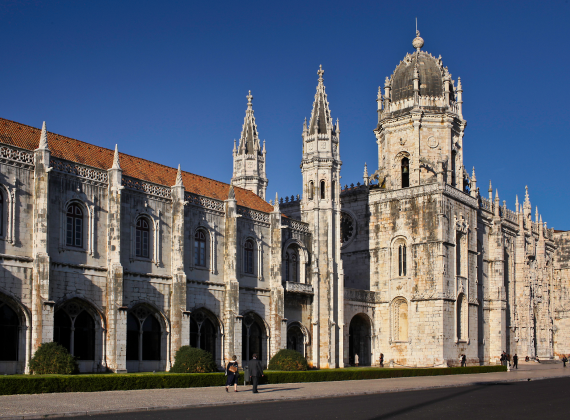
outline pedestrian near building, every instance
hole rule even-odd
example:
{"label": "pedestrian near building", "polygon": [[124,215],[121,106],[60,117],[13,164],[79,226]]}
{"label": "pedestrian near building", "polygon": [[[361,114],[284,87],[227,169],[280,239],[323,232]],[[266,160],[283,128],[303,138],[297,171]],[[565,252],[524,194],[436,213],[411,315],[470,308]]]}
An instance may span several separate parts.
{"label": "pedestrian near building", "polygon": [[239,378],[239,366],[236,355],[234,355],[231,361],[227,364],[225,374],[227,378],[226,381],[226,392],[229,392],[229,386],[234,385],[234,391],[238,393],[237,386]]}
{"label": "pedestrian near building", "polygon": [[261,363],[257,358],[257,354],[253,353],[253,358],[248,364],[250,375],[250,381],[252,382],[253,388],[252,393],[258,393],[258,390],[257,390],[259,378],[264,376]]}
{"label": "pedestrian near building", "polygon": [[380,367],[384,367],[384,356],[382,352],[380,355],[380,361],[379,359],[380,365]]}
{"label": "pedestrian near building", "polygon": [[466,367],[466,356],[464,353],[461,357],[461,367]]}
{"label": "pedestrian near building", "polygon": [[515,352],[515,355],[513,357],[513,367],[517,369],[518,369],[518,356]]}
{"label": "pedestrian near building", "polygon": [[354,361],[355,359],[355,366],[358,367],[359,365],[359,358],[358,354],[355,354]]}
{"label": "pedestrian near building", "polygon": [[563,363],[563,367],[566,367],[566,364],[568,361],[567,357],[564,355],[562,359]]}

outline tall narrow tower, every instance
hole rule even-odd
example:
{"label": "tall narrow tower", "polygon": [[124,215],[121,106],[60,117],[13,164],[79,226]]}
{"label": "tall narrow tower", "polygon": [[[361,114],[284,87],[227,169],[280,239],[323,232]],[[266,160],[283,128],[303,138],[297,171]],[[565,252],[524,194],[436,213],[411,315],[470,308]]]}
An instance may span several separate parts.
{"label": "tall narrow tower", "polygon": [[339,185],[341,164],[339,149],[339,123],[334,124],[331,115],[323,81],[322,65],[318,71],[319,78],[309,126],[305,122],[303,128],[303,155],[301,167],[303,177],[302,220],[308,223],[313,234],[312,282],[315,293],[315,299],[313,305],[313,363],[322,368],[332,368],[342,366],[343,336],[343,274],[340,253],[340,214]]}
{"label": "tall narrow tower", "polygon": [[252,105],[252,101],[253,97],[250,90],[247,96],[248,102],[238,148],[234,139],[233,160],[233,174],[231,184],[249,190],[265,199],[266,190],[268,183],[266,176],[265,160],[266,156],[265,141],[262,148],[259,138]]}

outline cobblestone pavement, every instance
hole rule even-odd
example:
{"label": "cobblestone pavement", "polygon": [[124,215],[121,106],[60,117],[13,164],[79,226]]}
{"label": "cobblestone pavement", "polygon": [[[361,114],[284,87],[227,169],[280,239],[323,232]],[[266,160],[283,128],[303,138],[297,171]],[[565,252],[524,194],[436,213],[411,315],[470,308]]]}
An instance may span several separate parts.
{"label": "cobblestone pavement", "polygon": [[433,377],[418,377],[335,382],[267,385],[260,387],[260,394],[251,395],[251,387],[238,386],[239,393],[232,392],[226,393],[224,387],[177,389],[164,389],[97,392],[0,396],[0,418],[29,418],[54,417],[121,412],[155,410],[266,401],[294,400],[403,391],[447,387],[467,386],[480,383],[534,380],[566,376],[570,376],[570,367],[564,369],[561,364],[549,364],[521,363],[517,371],[494,373],[457,375]]}

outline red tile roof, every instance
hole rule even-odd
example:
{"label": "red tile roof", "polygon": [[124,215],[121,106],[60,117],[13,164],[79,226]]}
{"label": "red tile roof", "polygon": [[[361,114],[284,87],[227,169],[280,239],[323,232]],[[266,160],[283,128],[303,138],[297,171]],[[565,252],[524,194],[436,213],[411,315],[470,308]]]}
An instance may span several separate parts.
{"label": "red tile roof", "polygon": [[[114,150],[104,148],[53,133],[48,132],[48,143],[52,157],[62,159],[105,170],[111,168],[114,154]],[[169,187],[175,184],[177,169],[126,154],[120,153],[120,164],[124,175],[138,179]],[[0,143],[14,146],[32,151],[38,148],[41,129],[0,118]],[[182,172],[183,181],[186,191],[219,200],[226,200],[228,196],[230,185],[201,176],[186,172]],[[238,205],[265,212],[271,212],[274,207],[252,192],[238,187],[234,187],[236,199]]]}

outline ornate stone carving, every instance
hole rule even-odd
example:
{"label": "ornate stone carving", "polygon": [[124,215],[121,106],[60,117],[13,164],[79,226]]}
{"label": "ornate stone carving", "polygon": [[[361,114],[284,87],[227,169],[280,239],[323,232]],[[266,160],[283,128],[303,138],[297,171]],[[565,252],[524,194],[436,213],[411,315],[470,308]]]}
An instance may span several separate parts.
{"label": "ornate stone carving", "polygon": [[348,214],[344,212],[341,212],[341,220],[340,224],[341,230],[341,244],[347,244],[353,238],[356,232],[356,227],[353,218]]}
{"label": "ornate stone carving", "polygon": [[345,300],[349,301],[353,301],[369,303],[376,303],[379,299],[380,296],[374,291],[370,291],[357,289],[345,288],[344,291],[344,296]]}
{"label": "ornate stone carving", "polygon": [[237,211],[237,213],[241,215],[246,218],[261,222],[269,223],[270,219],[269,214],[249,209],[249,208],[238,206]]}
{"label": "ornate stone carving", "polygon": [[469,225],[467,221],[464,218],[462,214],[460,214],[460,217],[455,216],[455,230],[462,233],[466,234],[469,230]]}
{"label": "ornate stone carving", "polygon": [[285,291],[295,293],[314,294],[312,285],[308,284],[292,282],[287,281],[286,284]]}
{"label": "ornate stone carving", "polygon": [[58,172],[64,173],[71,174],[91,180],[104,183],[108,183],[108,175],[106,171],[101,170],[57,159],[51,159],[50,164],[53,169]]}
{"label": "ornate stone carving", "polygon": [[190,204],[212,210],[223,212],[225,209],[224,202],[222,201],[209,198],[190,193],[185,193],[185,200]]}
{"label": "ornate stone carving", "polygon": [[171,189],[166,187],[155,184],[153,184],[136,179],[128,177],[123,176],[122,181],[122,185],[127,188],[140,191],[145,193],[163,198],[171,199]]}
{"label": "ornate stone carving", "polygon": [[303,233],[310,233],[309,229],[309,225],[307,223],[287,218],[283,218],[282,221],[283,224],[293,230]]}

